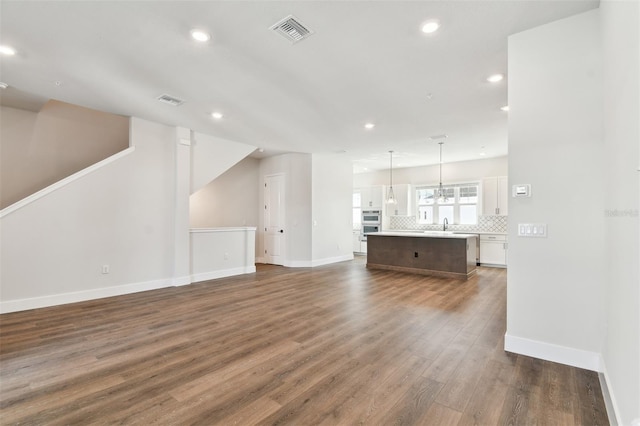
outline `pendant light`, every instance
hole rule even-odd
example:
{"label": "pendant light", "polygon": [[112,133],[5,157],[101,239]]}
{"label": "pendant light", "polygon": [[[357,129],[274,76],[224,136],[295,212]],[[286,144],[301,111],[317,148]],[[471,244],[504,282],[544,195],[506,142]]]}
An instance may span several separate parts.
{"label": "pendant light", "polygon": [[392,161],[393,151],[391,150],[389,151],[390,157],[390,167],[389,171],[390,175],[390,181],[389,188],[386,200],[387,205],[388,204],[397,204],[397,201],[393,191],[392,180]]}
{"label": "pendant light", "polygon": [[441,141],[439,142],[438,142],[440,146],[440,166],[439,164],[440,172],[440,177],[439,186],[437,192],[437,199],[439,204],[448,202],[448,198],[442,184],[442,147],[444,143],[445,142]]}

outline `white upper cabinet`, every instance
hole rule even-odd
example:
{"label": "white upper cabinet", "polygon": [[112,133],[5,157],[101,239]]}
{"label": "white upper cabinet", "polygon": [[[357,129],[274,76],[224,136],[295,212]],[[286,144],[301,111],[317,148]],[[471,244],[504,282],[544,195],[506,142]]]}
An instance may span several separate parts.
{"label": "white upper cabinet", "polygon": [[[397,204],[385,204],[386,216],[404,216],[413,215],[413,211],[411,209],[411,185],[407,184],[401,184],[397,185],[393,184],[393,189]],[[388,187],[385,187],[385,200],[388,193]]]}
{"label": "white upper cabinet", "polygon": [[483,205],[482,211],[483,215],[508,215],[508,182],[506,176],[501,176],[499,177],[490,177],[482,179]]}
{"label": "white upper cabinet", "polygon": [[382,208],[383,200],[383,186],[374,186],[372,187],[365,187],[358,190],[361,195],[361,208],[364,210],[371,208],[375,208],[379,209]]}

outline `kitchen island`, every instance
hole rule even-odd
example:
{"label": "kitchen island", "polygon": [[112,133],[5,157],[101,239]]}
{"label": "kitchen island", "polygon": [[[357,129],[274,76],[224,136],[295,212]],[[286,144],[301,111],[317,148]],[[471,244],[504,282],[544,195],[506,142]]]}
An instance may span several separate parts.
{"label": "kitchen island", "polygon": [[476,244],[477,234],[455,234],[451,232],[435,231],[422,232],[384,231],[368,234],[367,268],[391,270],[455,278],[466,280],[476,274]]}

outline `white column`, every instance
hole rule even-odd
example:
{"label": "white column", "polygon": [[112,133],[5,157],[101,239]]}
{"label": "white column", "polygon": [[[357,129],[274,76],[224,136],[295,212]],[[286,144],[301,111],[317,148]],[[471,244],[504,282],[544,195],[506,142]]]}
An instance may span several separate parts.
{"label": "white column", "polygon": [[186,128],[176,127],[175,160],[175,167],[176,179],[174,213],[174,261],[173,284],[176,286],[190,284],[191,280],[190,261],[190,234],[189,203],[191,172],[191,130]]}

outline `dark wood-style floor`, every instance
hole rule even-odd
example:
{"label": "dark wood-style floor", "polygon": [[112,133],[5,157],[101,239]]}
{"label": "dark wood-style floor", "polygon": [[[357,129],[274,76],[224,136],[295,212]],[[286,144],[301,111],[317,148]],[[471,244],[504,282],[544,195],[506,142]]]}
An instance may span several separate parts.
{"label": "dark wood-style floor", "polygon": [[368,271],[361,259],[312,269],[293,269],[263,265],[253,274],[191,285],[0,316],[0,423],[40,425],[85,424],[319,425],[356,424],[387,425],[501,425],[604,425],[608,422],[596,373],[504,352],[506,270],[481,267],[477,276],[466,282],[386,271]]}

